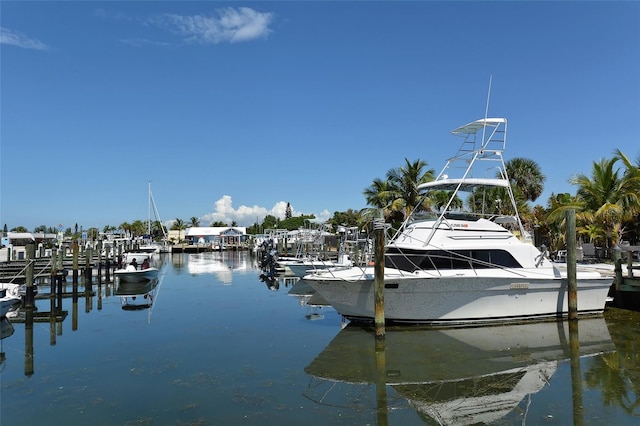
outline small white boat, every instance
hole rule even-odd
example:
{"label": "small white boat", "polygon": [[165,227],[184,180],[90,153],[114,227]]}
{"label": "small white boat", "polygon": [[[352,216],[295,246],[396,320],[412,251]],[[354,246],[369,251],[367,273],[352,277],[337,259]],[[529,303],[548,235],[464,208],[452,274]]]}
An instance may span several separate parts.
{"label": "small white boat", "polygon": [[137,269],[132,265],[128,265],[122,269],[118,269],[114,271],[115,277],[119,279],[122,282],[141,282],[148,281],[154,279],[158,277],[159,270],[154,267],[149,267],[145,269]]}

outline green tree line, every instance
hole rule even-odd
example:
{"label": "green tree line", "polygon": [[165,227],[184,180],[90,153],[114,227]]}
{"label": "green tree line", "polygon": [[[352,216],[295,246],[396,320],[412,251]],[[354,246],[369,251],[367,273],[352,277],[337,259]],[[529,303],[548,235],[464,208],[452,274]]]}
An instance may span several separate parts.
{"label": "green tree line", "polygon": [[[577,186],[576,194],[552,193],[545,205],[532,205],[544,191],[545,176],[536,162],[525,158],[515,158],[505,163],[520,216],[526,229],[536,236],[536,244],[544,244],[553,251],[563,248],[565,243],[564,228],[565,212],[570,208],[577,212],[576,222],[578,235],[582,240],[604,248],[607,253],[624,239],[635,246],[640,240],[640,156],[633,162],[622,151],[615,150],[612,157],[593,162],[591,172],[587,174],[577,174],[570,179],[570,183]],[[339,225],[365,227],[372,219],[380,217],[397,227],[415,208],[439,210],[449,201],[449,194],[445,191],[437,192],[424,199],[418,190],[420,184],[434,180],[436,172],[422,159],[411,161],[406,158],[403,165],[388,170],[384,178],[375,178],[363,192],[367,207],[361,210],[336,211],[328,222],[336,229]],[[246,228],[249,234],[261,233],[269,229],[286,229],[291,230],[313,226],[315,215],[292,216],[290,203],[282,220],[268,214],[261,223],[257,222]],[[131,223],[125,222],[116,227],[104,226],[103,232],[122,232],[134,237],[148,234],[148,221],[137,220]],[[489,208],[489,213],[510,214],[508,194],[503,188],[493,188],[487,198],[496,201]],[[177,218],[172,223],[171,230],[183,230],[193,226],[201,226],[198,217],[192,217],[187,221]],[[155,240],[160,238],[168,231],[159,221],[151,222],[151,235]],[[470,197],[469,200],[454,199],[454,207],[470,206],[482,197]],[[78,237],[82,230],[76,223],[75,231],[68,227],[64,235]],[[42,225],[33,232],[58,232],[55,228]],[[238,226],[235,222],[228,223],[216,221],[209,226]],[[91,228],[85,231],[91,237],[98,237],[98,228]],[[27,232],[26,228],[19,226],[10,230],[17,232]]]}

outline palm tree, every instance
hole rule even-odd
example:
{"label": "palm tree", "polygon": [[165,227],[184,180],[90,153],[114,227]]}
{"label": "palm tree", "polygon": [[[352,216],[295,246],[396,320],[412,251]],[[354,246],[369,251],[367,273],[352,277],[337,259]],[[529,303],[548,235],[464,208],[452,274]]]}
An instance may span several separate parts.
{"label": "palm tree", "polygon": [[[535,220],[528,201],[535,201],[543,191],[545,178],[536,162],[525,158],[515,158],[505,163],[505,168],[511,187],[516,207],[523,223],[531,225]],[[472,198],[467,202],[474,208],[487,214],[504,214],[511,215],[515,214],[508,191],[504,188],[494,187],[479,189],[473,193]],[[506,177],[497,172],[500,179]]]}
{"label": "palm tree", "polygon": [[388,181],[376,178],[369,187],[364,190],[363,194],[368,205],[373,207],[370,209],[363,209],[361,212],[363,216],[372,218],[379,217],[376,213],[379,209],[383,212],[383,216],[387,218],[391,216],[391,203],[395,196],[393,189]]}
{"label": "palm tree", "polygon": [[171,228],[173,230],[177,230],[179,231],[179,235],[178,242],[182,241],[182,237],[181,232],[187,227],[185,223],[182,219],[176,218]]}
{"label": "palm tree", "polygon": [[539,165],[534,160],[523,158],[515,158],[506,162],[505,165],[508,177],[513,187],[517,188],[517,192],[526,200],[530,201],[534,201],[542,194],[544,187],[544,182],[546,178],[541,172]]}
{"label": "palm tree", "polygon": [[637,188],[637,177],[633,171],[628,169],[624,176],[621,176],[620,169],[616,167],[619,157],[615,157],[594,162],[591,177],[581,174],[576,174],[569,182],[578,186],[576,211],[581,214],[577,217],[578,231],[583,234],[590,235],[597,239],[594,241],[603,243],[607,249],[620,241],[625,231],[624,224],[632,220],[638,208],[638,193],[634,193]]}
{"label": "palm tree", "polygon": [[[371,185],[363,191],[367,203],[375,209],[381,209],[387,222],[400,222],[412,212],[415,207],[429,209],[432,200],[421,197],[418,190],[419,184],[434,180],[434,169],[423,171],[427,164],[424,160],[418,160],[411,162],[405,157],[405,165],[388,171],[386,180],[376,178]],[[364,218],[370,218],[378,216],[375,212],[363,209],[361,212]]]}
{"label": "palm tree", "polygon": [[397,212],[400,208],[404,208],[404,218],[408,217],[414,208],[419,207],[426,210],[431,206],[431,200],[420,195],[418,188],[420,184],[434,180],[434,169],[422,170],[427,166],[427,162],[419,159],[412,163],[405,157],[405,165],[401,167],[389,170],[387,174],[387,179],[393,189],[395,198],[392,202],[392,210]]}
{"label": "palm tree", "polygon": [[147,221],[137,220],[135,220],[130,226],[130,230],[132,234],[132,238],[133,237],[146,234],[147,228]]}
{"label": "palm tree", "polygon": [[190,220],[189,226],[194,227],[199,227],[200,225],[200,223],[199,218],[195,217],[191,217]]}
{"label": "palm tree", "polygon": [[628,240],[636,242],[640,236],[640,157],[639,155],[634,165],[627,156],[618,149],[615,152],[615,157],[625,165],[625,171],[622,178],[621,191],[622,203],[624,207],[624,211],[629,214],[625,219],[624,229],[628,229]]}
{"label": "palm tree", "polygon": [[621,189],[624,207],[636,213],[640,211],[640,155],[636,161],[636,164],[633,164],[624,153],[617,149],[615,153],[615,158],[623,163],[625,170],[622,180]]}
{"label": "palm tree", "polygon": [[131,235],[131,226],[128,222],[124,222],[119,225],[119,229],[120,229],[125,232],[125,236],[128,232],[129,235]]}

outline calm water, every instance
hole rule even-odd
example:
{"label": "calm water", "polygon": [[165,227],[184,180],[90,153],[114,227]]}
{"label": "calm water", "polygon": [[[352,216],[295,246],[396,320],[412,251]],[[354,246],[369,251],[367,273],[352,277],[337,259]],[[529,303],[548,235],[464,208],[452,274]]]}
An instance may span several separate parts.
{"label": "calm water", "polygon": [[[640,339],[640,314],[613,310],[603,318],[578,321],[578,336],[565,323],[450,330],[388,328],[384,347],[376,348],[371,329],[344,324],[333,308],[305,304],[312,297],[304,283],[287,280],[263,283],[249,253],[229,253],[166,256],[158,285],[151,292],[151,309],[123,309],[123,296],[114,294],[114,284],[94,285],[95,297],[63,298],[63,310],[69,313],[63,321],[52,322],[45,316],[29,327],[24,323],[3,324],[4,333],[13,333],[0,341],[5,359],[1,367],[1,425],[140,425],[261,425],[268,424],[421,425],[425,424],[640,425]],[[51,310],[50,300],[37,300],[39,315]],[[147,303],[150,299],[139,296],[130,303]]]}

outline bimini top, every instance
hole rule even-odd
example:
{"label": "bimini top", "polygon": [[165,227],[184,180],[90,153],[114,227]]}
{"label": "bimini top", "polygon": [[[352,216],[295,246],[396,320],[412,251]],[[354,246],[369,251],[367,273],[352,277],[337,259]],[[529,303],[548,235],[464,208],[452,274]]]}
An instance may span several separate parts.
{"label": "bimini top", "polygon": [[467,124],[457,128],[451,131],[452,134],[457,135],[465,135],[476,134],[480,130],[486,127],[496,127],[507,122],[506,118],[485,118]]}
{"label": "bimini top", "polygon": [[509,187],[509,181],[505,179],[495,178],[455,178],[449,179],[448,177],[433,181],[424,183],[419,185],[418,188],[419,192],[437,190],[453,191],[457,189],[460,191],[466,192],[482,186],[497,187],[502,187],[506,188]]}

